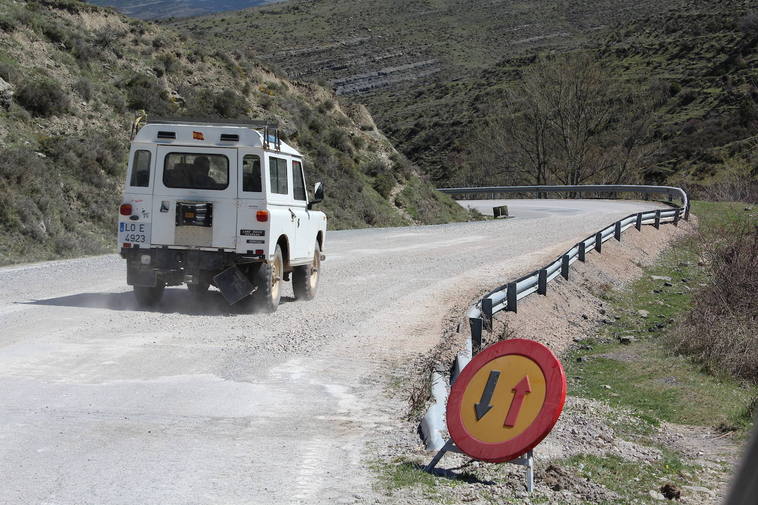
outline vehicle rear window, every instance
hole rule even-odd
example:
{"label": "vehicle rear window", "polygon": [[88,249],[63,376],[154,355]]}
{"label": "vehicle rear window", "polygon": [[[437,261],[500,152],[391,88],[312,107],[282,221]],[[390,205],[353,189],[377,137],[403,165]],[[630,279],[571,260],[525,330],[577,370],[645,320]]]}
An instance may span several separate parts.
{"label": "vehicle rear window", "polygon": [[300,201],[306,201],[306,193],[303,176],[301,163],[297,161],[292,161],[292,169],[293,189],[294,199]]}
{"label": "vehicle rear window", "polygon": [[256,155],[245,155],[243,159],[243,170],[242,174],[243,182],[243,192],[261,192],[262,190],[261,168],[260,157]]}
{"label": "vehicle rear window", "polygon": [[283,194],[288,194],[287,169],[287,163],[285,159],[271,157],[269,158],[270,184],[272,193]]}
{"label": "vehicle rear window", "polygon": [[226,156],[218,154],[194,153],[170,153],[165,156],[163,182],[166,187],[173,188],[213,190],[223,190],[227,188],[229,183],[229,160]]}
{"label": "vehicle rear window", "polygon": [[130,186],[135,187],[148,187],[150,179],[150,172],[151,152],[146,150],[138,150],[135,151],[132,163],[132,170],[130,182]]}

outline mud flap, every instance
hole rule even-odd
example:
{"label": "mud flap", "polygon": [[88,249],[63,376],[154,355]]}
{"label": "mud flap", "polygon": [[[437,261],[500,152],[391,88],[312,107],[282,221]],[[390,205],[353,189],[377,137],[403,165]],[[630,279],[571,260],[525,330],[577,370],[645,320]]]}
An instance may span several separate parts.
{"label": "mud flap", "polygon": [[236,303],[248,296],[256,289],[242,271],[237,266],[232,266],[213,277],[214,284],[218,287],[226,301],[231,305]]}

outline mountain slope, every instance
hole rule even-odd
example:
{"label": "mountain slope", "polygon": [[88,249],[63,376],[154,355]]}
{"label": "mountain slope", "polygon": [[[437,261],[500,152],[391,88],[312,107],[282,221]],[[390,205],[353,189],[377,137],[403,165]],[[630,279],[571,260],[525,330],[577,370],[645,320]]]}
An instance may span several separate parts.
{"label": "mountain slope", "polygon": [[561,0],[429,0],[410,2],[399,0],[291,0],[283,3],[205,17],[175,20],[171,24],[189,35],[223,48],[247,47],[253,49],[262,60],[282,69],[291,77],[313,79],[329,83],[341,94],[363,93],[380,88],[392,88],[411,82],[438,79],[444,81],[467,76],[472,70],[485,68],[507,55],[535,49],[557,49],[580,46],[593,31],[617,22],[630,20],[662,9],[662,3],[651,0],[580,0],[569,2]]}
{"label": "mountain slope", "polygon": [[108,6],[113,7],[128,16],[143,19],[150,19],[172,17],[182,17],[204,15],[220,12],[238,10],[273,2],[278,0],[154,0],[90,0],[90,3],[101,6]]}
{"label": "mountain slope", "polygon": [[753,3],[743,0],[661,2],[613,0],[566,2],[556,1],[440,0],[423,2],[324,0],[316,2],[294,0],[285,3],[212,16],[170,22],[188,35],[224,47],[246,46],[290,75],[326,83],[366,104],[384,133],[438,185],[495,184],[513,180],[476,167],[471,145],[499,112],[506,88],[519,82],[535,62],[563,54],[586,53],[609,76],[625,99],[640,94],[653,103],[644,140],[653,161],[646,163],[642,175],[649,182],[692,180],[701,181],[722,170],[725,160],[736,158],[739,163],[754,164],[758,107],[758,62],[756,55],[758,18]]}
{"label": "mountain slope", "polygon": [[150,117],[167,116],[218,117],[228,119],[251,117],[279,121],[284,139],[301,149],[306,157],[306,173],[310,183],[323,180],[328,196],[322,207],[330,218],[330,228],[397,225],[467,219],[465,213],[450,198],[437,194],[377,130],[364,107],[338,101],[332,92],[311,83],[294,83],[281,78],[241,52],[218,52],[188,41],[172,31],[81,2],[61,0],[22,2],[2,0],[0,6],[0,104],[0,229],[0,263],[109,251],[115,249],[115,215],[121,192],[130,125],[138,110],[145,109]]}

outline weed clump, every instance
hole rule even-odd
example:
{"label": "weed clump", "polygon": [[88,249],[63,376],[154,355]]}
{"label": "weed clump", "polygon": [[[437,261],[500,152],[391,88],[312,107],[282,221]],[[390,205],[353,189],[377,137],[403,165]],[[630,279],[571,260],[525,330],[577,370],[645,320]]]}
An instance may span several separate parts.
{"label": "weed clump", "polygon": [[727,238],[722,240],[706,239],[701,254],[702,262],[707,265],[711,279],[707,286],[701,288],[695,295],[692,309],[672,337],[678,350],[694,356],[713,372],[726,372],[736,377],[758,382],[758,299],[755,295],[758,290],[758,226],[754,223],[743,221],[722,228],[717,235]]}
{"label": "weed clump", "polygon": [[32,81],[22,86],[16,96],[18,103],[33,115],[41,117],[48,117],[64,113],[68,110],[69,104],[69,97],[60,87],[57,82],[47,79],[39,79],[41,80]]}

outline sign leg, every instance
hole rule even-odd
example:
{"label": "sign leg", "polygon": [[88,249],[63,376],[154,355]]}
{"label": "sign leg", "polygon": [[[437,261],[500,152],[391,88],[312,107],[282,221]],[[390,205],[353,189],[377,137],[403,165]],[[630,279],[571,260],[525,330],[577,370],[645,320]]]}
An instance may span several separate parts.
{"label": "sign leg", "polygon": [[425,472],[430,473],[434,469],[446,452],[452,449],[454,445],[453,439],[449,439],[445,444],[437,453],[428,465],[424,469]]}
{"label": "sign leg", "polygon": [[526,485],[528,493],[532,493],[534,486],[534,466],[533,451],[531,450],[527,453],[526,458],[527,462],[526,467]]}

